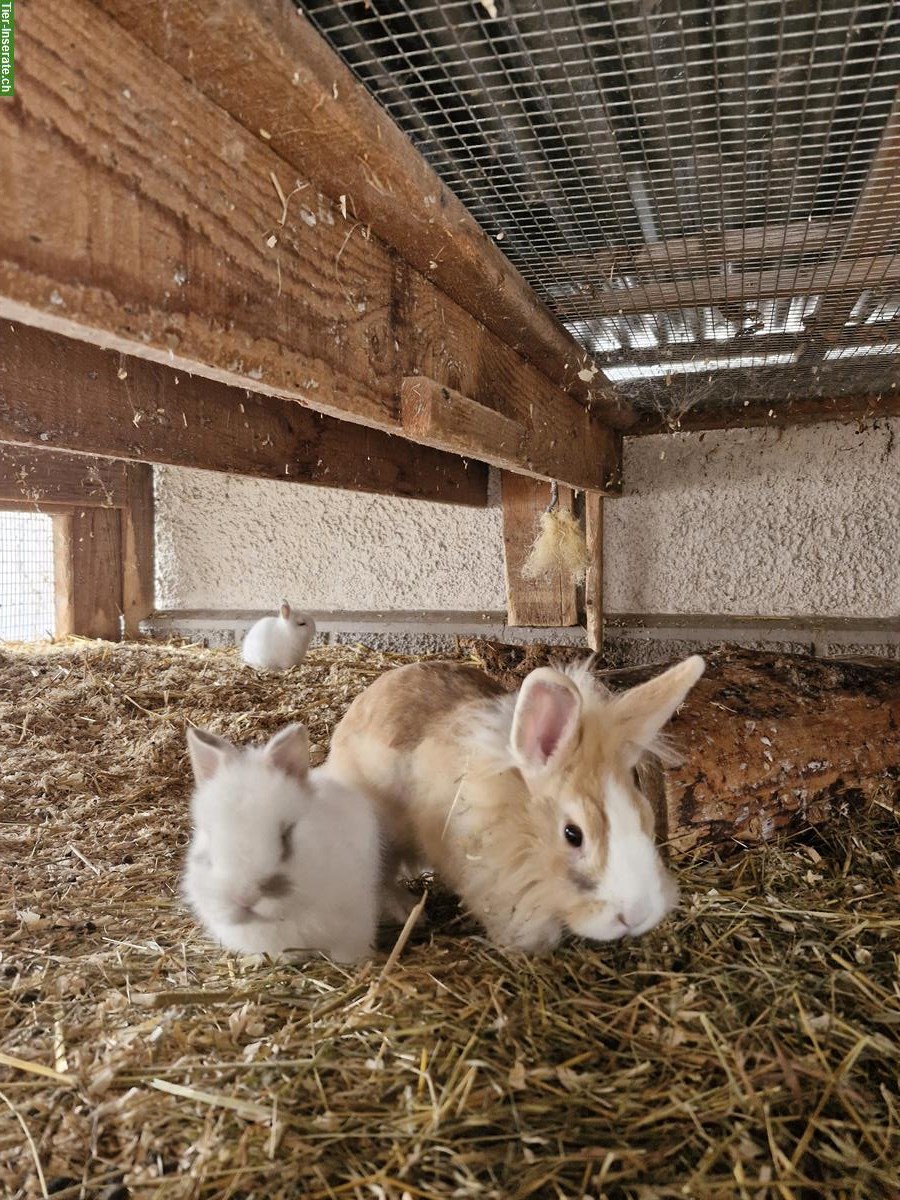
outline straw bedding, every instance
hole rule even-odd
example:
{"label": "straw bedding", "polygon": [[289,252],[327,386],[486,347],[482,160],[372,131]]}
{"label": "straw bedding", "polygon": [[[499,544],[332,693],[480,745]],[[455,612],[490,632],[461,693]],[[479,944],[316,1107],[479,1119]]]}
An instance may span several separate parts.
{"label": "straw bedding", "polygon": [[600,947],[572,944],[544,959],[526,960],[496,951],[439,893],[429,897],[431,919],[394,960],[344,970],[321,960],[294,966],[250,963],[219,953],[192,928],[175,890],[187,833],[184,727],[188,719],[240,739],[260,738],[301,715],[322,758],[331,729],[353,696],[399,658],[352,648],[316,649],[302,668],[280,679],[252,675],[229,650],[70,643],[0,656],[0,717],[4,891],[0,911],[0,1187],[10,1197],[255,1197],[536,1197],[721,1198],[898,1197],[900,910],[897,902],[900,834],[889,796],[856,821],[722,862],[692,863],[683,870],[684,899],[676,918],[639,942]]}

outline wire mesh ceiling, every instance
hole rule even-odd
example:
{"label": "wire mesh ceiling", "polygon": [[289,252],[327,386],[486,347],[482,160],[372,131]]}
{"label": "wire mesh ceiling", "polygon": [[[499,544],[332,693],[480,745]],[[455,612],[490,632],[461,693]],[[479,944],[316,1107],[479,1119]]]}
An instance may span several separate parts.
{"label": "wire mesh ceiling", "polygon": [[679,414],[688,408],[884,392],[900,382],[900,5],[747,1],[690,6],[678,0],[538,0],[299,0],[301,7],[554,312],[638,406]]}

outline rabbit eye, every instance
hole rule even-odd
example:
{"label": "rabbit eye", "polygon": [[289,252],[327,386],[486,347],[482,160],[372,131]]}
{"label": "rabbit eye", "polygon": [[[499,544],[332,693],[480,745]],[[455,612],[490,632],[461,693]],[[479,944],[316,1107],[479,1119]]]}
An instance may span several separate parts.
{"label": "rabbit eye", "polygon": [[583,834],[581,828],[573,823],[567,823],[564,827],[563,831],[565,840],[572,846],[576,848],[581,847],[583,840]]}
{"label": "rabbit eye", "polygon": [[290,858],[293,850],[292,843],[292,835],[295,826],[293,824],[283,828],[280,835],[281,845],[281,861],[284,862]]}

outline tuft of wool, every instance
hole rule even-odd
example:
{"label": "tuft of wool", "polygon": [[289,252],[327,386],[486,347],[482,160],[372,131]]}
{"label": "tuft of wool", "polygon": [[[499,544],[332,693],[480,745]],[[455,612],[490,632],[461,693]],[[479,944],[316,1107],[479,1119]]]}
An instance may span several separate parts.
{"label": "tuft of wool", "polygon": [[535,579],[556,569],[572,576],[576,582],[582,581],[591,561],[584,535],[579,524],[569,511],[558,509],[542,513],[540,519],[540,529],[527,559],[522,568],[522,576],[527,579]]}

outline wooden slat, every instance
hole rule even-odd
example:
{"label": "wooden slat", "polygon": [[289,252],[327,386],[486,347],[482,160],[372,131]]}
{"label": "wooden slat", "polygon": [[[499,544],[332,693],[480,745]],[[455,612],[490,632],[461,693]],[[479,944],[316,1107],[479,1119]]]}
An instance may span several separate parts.
{"label": "wooden slat", "polygon": [[8,199],[0,255],[0,315],[270,395],[300,400],[319,411],[393,433],[400,432],[399,394],[402,377],[424,375],[523,422],[528,431],[520,470],[579,486],[606,489],[606,461],[616,450],[616,435],[476,320],[311,186],[289,199],[286,215],[272,179],[289,194],[297,171],[85,0],[43,0],[23,7],[16,32],[20,63],[16,102],[0,107],[0,171]]}
{"label": "wooden slat", "polygon": [[[539,530],[539,519],[550,500],[550,485],[508,472],[502,472],[503,533],[508,609],[507,621],[510,626],[573,626],[578,620],[576,587],[570,575],[555,571],[535,579],[523,579],[521,572]],[[559,487],[559,504],[562,509],[572,512],[573,494],[569,488]]]}
{"label": "wooden slat", "polygon": [[120,512],[115,509],[93,508],[75,509],[68,517],[56,518],[54,551],[57,637],[72,634],[115,641],[120,639],[122,604],[122,544]]}
{"label": "wooden slat", "polygon": [[429,379],[419,376],[404,379],[401,386],[401,417],[404,431],[418,441],[437,448],[465,455],[479,454],[483,460],[497,466],[514,469],[520,458],[526,433],[524,425],[507,417]]}
{"label": "wooden slat", "polygon": [[14,446],[0,445],[0,500],[27,503],[38,511],[44,503],[52,505],[75,504],[81,506],[120,507],[125,504],[127,490],[124,464],[86,455],[71,455],[44,450],[38,451]]}
{"label": "wooden slat", "polygon": [[585,533],[587,546],[591,561],[585,580],[585,609],[587,640],[592,651],[601,652],[603,645],[603,496],[594,492],[587,492],[585,496]]}
{"label": "wooden slat", "polygon": [[634,420],[629,405],[596,375],[588,386],[577,377],[588,357],[546,309],[513,266],[353,74],[289,0],[134,0],[101,0],[98,5],[254,135],[265,129],[271,148],[304,179],[312,178],[334,202],[344,197],[351,217],[400,252],[401,256],[506,343],[525,356],[561,386],[590,399],[595,411],[611,424],[624,428]]}
{"label": "wooden slat", "polygon": [[213,381],[37,329],[0,324],[0,442],[99,454],[122,459],[233,472],[274,479],[478,506],[487,504],[487,468],[479,462],[469,462],[360,426],[320,415],[293,401],[251,394]]}
{"label": "wooden slat", "polygon": [[122,542],[122,601],[125,637],[136,637],[139,632],[139,623],[153,611],[155,594],[155,518],[153,472],[152,467],[143,463],[129,463],[126,470],[127,502],[121,514]]}
{"label": "wooden slat", "polygon": [[681,431],[761,427],[780,428],[821,423],[869,420],[879,417],[900,416],[900,391],[882,395],[874,394],[825,398],[755,401],[744,407],[723,406],[715,409],[692,408],[671,421],[657,413],[645,414],[628,436],[651,435],[676,429]]}

